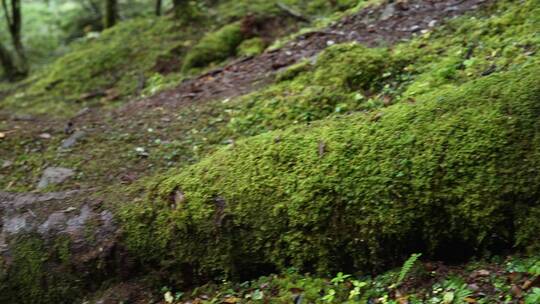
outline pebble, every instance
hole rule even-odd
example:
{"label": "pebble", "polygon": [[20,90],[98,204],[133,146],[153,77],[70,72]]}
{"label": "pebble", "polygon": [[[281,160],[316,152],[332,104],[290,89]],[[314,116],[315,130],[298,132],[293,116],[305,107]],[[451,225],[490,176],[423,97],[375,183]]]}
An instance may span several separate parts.
{"label": "pebble", "polygon": [[75,174],[75,171],[71,169],[59,167],[47,167],[44,171],[42,176],[37,186],[38,189],[43,189],[50,185],[59,184],[63,183],[67,179],[71,177]]}
{"label": "pebble", "polygon": [[76,131],[76,132],[66,139],[62,141],[61,147],[62,149],[66,149],[70,148],[76,144],[78,140],[79,140],[85,136],[87,134],[83,131]]}

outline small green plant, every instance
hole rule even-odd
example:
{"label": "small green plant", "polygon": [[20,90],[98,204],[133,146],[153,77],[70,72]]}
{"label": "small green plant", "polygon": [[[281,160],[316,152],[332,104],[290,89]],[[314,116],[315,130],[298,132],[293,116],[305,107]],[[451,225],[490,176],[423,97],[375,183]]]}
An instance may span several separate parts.
{"label": "small green plant", "polygon": [[349,299],[354,299],[360,295],[361,293],[360,294],[361,289],[367,286],[368,284],[365,282],[360,281],[356,280],[352,280],[351,283],[353,284],[354,288],[350,291],[349,295]]}
{"label": "small green plant", "polygon": [[529,268],[528,273],[535,276],[540,276],[540,261],[537,261]]}
{"label": "small green plant", "polygon": [[444,291],[442,301],[446,304],[457,304],[464,303],[467,297],[471,296],[472,292],[467,286],[463,279],[459,277],[452,277],[442,283],[442,290]]}
{"label": "small green plant", "polygon": [[332,284],[337,285],[341,284],[341,283],[345,282],[345,280],[351,277],[351,275],[345,274],[344,274],[341,272],[339,272],[331,281]]}
{"label": "small green plant", "polygon": [[397,283],[398,285],[402,283],[402,282],[415,264],[422,254],[420,253],[415,253],[417,254],[412,254],[404,263],[401,269],[399,274]]}
{"label": "small green plant", "polygon": [[540,303],[540,288],[539,288],[536,287],[532,289],[531,293],[528,294],[525,298],[525,304],[535,304]]}
{"label": "small green plant", "polygon": [[336,291],[334,289],[330,289],[327,294],[322,297],[322,300],[325,302],[333,303],[336,295]]}

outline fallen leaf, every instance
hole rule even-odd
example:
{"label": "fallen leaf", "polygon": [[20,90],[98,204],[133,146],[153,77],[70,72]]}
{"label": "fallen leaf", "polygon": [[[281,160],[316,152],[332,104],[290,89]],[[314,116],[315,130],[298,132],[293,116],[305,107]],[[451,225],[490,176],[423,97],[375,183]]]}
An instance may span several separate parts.
{"label": "fallen leaf", "polygon": [[223,303],[227,303],[232,304],[237,303],[241,300],[239,298],[233,297],[228,297],[230,298],[226,298],[223,302]]}
{"label": "fallen leaf", "polygon": [[478,302],[474,299],[469,297],[465,297],[467,298],[464,298],[464,301],[468,303],[474,303]]}

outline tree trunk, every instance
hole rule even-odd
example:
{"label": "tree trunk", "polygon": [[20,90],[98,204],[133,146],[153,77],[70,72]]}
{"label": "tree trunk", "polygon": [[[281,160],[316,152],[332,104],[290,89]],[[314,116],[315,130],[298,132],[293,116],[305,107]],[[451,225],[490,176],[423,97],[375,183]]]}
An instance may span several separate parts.
{"label": "tree trunk", "polygon": [[104,28],[109,28],[115,25],[117,20],[118,12],[118,1],[116,0],[105,0],[104,17]]}
{"label": "tree trunk", "polygon": [[156,0],[156,4],[155,9],[156,16],[161,16],[162,12],[162,0]]}
{"label": "tree trunk", "polygon": [[8,50],[0,43],[0,64],[2,67],[6,76],[9,80],[13,80],[17,78],[18,70],[12,57]]}
{"label": "tree trunk", "polygon": [[[6,0],[2,0],[2,5],[4,9],[5,16],[10,34],[12,39],[13,46],[16,52],[19,59],[19,63],[18,68],[12,59],[11,61],[16,67],[17,74],[20,76],[27,74],[29,69],[25,51],[24,47],[22,43],[22,36],[21,32],[22,28],[21,0],[12,0],[10,4],[11,4],[11,9],[9,9]],[[5,47],[3,51],[6,51]],[[9,53],[2,54],[9,54]]]}
{"label": "tree trunk", "polygon": [[184,0],[173,0],[173,9],[174,13],[177,18],[187,17],[185,14],[187,9],[188,1]]}

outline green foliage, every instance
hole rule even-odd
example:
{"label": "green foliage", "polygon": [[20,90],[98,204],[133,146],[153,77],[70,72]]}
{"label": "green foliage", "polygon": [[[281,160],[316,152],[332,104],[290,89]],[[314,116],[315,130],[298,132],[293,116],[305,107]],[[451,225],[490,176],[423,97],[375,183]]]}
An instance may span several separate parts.
{"label": "green foliage", "polygon": [[[80,108],[81,104],[111,103],[111,101],[101,101],[100,98],[107,94],[107,90],[113,89],[115,95],[128,96],[137,92],[141,78],[153,68],[157,59],[163,54],[178,46],[178,35],[174,32],[175,24],[168,19],[138,19],[130,21],[126,21],[94,38],[90,38],[72,46],[72,51],[57,60],[46,68],[36,73],[32,78],[28,80],[26,89],[6,100],[7,106],[14,108],[32,108],[33,112],[68,113]],[[190,34],[185,32],[186,38]]]}
{"label": "green foliage", "polygon": [[264,52],[266,46],[264,41],[260,38],[259,37],[255,37],[244,41],[239,45],[237,51],[238,55],[245,56],[253,56],[258,55]]}
{"label": "green foliage", "polygon": [[443,291],[442,297],[443,303],[448,304],[457,304],[466,303],[465,298],[469,297],[473,292],[468,288],[466,283],[464,282],[462,278],[458,277],[451,277],[442,283],[442,287]]}
{"label": "green foliage", "polygon": [[69,259],[67,255],[65,246],[69,246],[69,241],[64,238],[60,238],[57,242],[57,246],[48,252],[43,242],[38,236],[20,236],[16,239],[11,241],[11,246],[14,259],[10,261],[9,265],[0,263],[0,303],[13,303],[14,298],[19,303],[23,304],[50,303],[69,303],[80,295],[81,291],[80,281],[77,276],[80,275],[67,271],[60,271],[57,269],[53,271],[48,268],[52,263],[56,262],[55,257],[69,269]]}
{"label": "green foliage", "polygon": [[[144,260],[171,263],[180,261],[194,272],[211,276],[222,273],[242,276],[244,271],[260,269],[262,265],[282,269],[290,266],[318,272],[347,269],[369,270],[396,263],[395,256],[405,252],[422,251],[429,255],[442,254],[456,244],[464,244],[479,251],[501,243],[492,235],[506,235],[509,247],[525,228],[503,224],[516,222],[514,209],[526,210],[538,206],[540,137],[536,125],[540,111],[538,106],[540,75],[537,64],[517,71],[495,74],[452,89],[417,97],[416,103],[396,104],[372,116],[360,114],[327,121],[310,128],[293,128],[286,131],[268,133],[239,142],[154,185],[148,199],[141,204],[131,205],[124,210],[123,216],[128,246]],[[183,193],[183,202],[170,202],[176,190]],[[534,244],[538,239],[530,238],[526,244]]]}
{"label": "green foliage", "polygon": [[401,269],[398,277],[397,284],[401,284],[407,275],[411,270],[417,261],[421,256],[423,254],[419,253],[416,253],[418,254],[412,254],[404,263]]}
{"label": "green foliage", "polygon": [[226,59],[235,54],[236,49],[244,39],[240,24],[234,23],[225,26],[215,32],[208,33],[186,54],[183,65],[183,70],[188,71],[194,68],[203,68],[209,65],[209,64],[219,62]]}
{"label": "green foliage", "polygon": [[[358,278],[350,275],[343,279],[343,274],[335,275],[339,280],[331,280],[325,277],[319,277],[306,274],[302,275],[295,271],[286,271],[278,275],[273,274],[240,283],[225,281],[217,283],[210,283],[196,288],[191,292],[176,292],[170,288],[162,288],[160,293],[165,293],[173,304],[192,302],[213,303],[231,302],[248,304],[257,303],[341,303],[345,304],[362,303],[400,303],[405,300],[412,304],[460,304],[473,301],[480,304],[495,303],[506,297],[508,302],[512,300],[509,296],[511,284],[506,276],[511,274],[500,269],[501,262],[488,264],[490,269],[499,269],[494,276],[481,279],[481,289],[474,291],[468,288],[466,282],[470,282],[469,271],[476,271],[487,265],[483,262],[460,265],[454,265],[448,269],[427,279],[415,277],[406,285],[392,292],[393,288],[389,285],[396,273],[392,271],[371,277]],[[525,303],[537,303],[539,290],[533,287],[524,297]],[[525,264],[528,259],[515,258],[515,260]],[[500,284],[497,279],[505,283]]]}
{"label": "green foliage", "polygon": [[346,10],[352,8],[358,4],[359,0],[340,0],[336,1],[318,0],[282,0],[278,1],[258,0],[242,0],[238,1],[224,1],[217,6],[217,10],[221,13],[216,17],[226,20],[235,19],[249,14],[264,15],[277,15],[283,13],[276,4],[279,2],[288,6],[309,16],[325,16],[333,12]]}
{"label": "green foliage", "polygon": [[333,46],[324,51],[313,65],[307,61],[302,62],[290,68],[278,75],[279,83],[259,92],[244,97],[233,105],[229,127],[231,131],[239,135],[253,135],[269,130],[285,127],[291,124],[305,124],[322,118],[334,113],[342,113],[371,107],[369,96],[380,90],[388,80],[384,73],[399,71],[402,64],[391,59],[387,50],[383,49],[370,49],[353,43]]}
{"label": "green foliage", "polygon": [[533,304],[540,303],[540,288],[534,287],[536,288],[532,288],[531,292],[525,297],[525,304]]}

